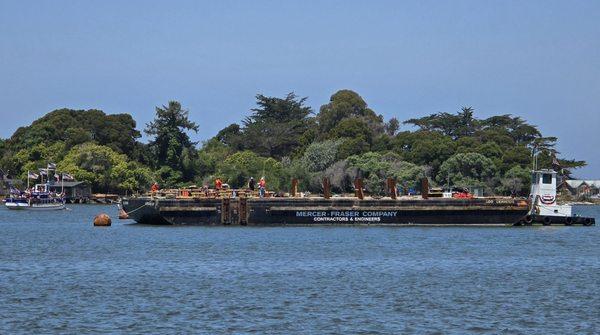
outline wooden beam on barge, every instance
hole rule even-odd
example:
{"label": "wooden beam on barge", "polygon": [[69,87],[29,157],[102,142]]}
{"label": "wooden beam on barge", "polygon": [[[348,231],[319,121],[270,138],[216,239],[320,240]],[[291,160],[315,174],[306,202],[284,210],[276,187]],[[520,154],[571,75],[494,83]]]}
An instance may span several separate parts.
{"label": "wooden beam on barge", "polygon": [[388,195],[393,199],[397,199],[397,195],[396,182],[394,178],[388,177],[386,181],[386,187]]}
{"label": "wooden beam on barge", "polygon": [[364,199],[364,195],[363,191],[364,185],[363,187],[363,182],[362,178],[356,178],[354,182],[355,190],[355,196],[362,200]]}
{"label": "wooden beam on barge", "polygon": [[298,192],[298,180],[297,178],[293,178],[292,180],[291,195],[292,197],[296,197]]}
{"label": "wooden beam on barge", "polygon": [[331,198],[331,187],[330,183],[329,178],[325,177],[324,179],[323,177],[323,184],[324,198],[327,199]]}

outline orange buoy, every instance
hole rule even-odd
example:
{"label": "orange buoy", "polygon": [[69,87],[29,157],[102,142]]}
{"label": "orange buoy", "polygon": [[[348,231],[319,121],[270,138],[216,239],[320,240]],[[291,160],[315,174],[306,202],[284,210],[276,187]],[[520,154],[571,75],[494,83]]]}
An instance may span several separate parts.
{"label": "orange buoy", "polygon": [[94,226],[111,226],[111,222],[112,223],[111,219],[107,214],[103,213],[102,213],[100,214],[99,214],[95,217],[93,222]]}
{"label": "orange buoy", "polygon": [[129,218],[127,212],[126,212],[121,208],[120,207],[118,218],[121,219],[127,219]]}

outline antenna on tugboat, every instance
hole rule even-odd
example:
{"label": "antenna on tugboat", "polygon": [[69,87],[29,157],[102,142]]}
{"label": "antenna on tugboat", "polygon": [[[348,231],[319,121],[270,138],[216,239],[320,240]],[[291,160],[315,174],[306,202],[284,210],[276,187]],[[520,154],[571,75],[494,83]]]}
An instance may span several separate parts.
{"label": "antenna on tugboat", "polygon": [[534,145],[532,148],[532,170],[536,171],[538,167],[538,156],[539,152],[536,150],[536,146]]}

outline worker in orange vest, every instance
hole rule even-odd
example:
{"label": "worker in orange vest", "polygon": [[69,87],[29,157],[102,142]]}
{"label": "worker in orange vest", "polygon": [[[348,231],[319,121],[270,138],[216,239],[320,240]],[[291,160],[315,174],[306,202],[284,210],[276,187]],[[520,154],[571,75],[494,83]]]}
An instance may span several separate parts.
{"label": "worker in orange vest", "polygon": [[152,184],[151,189],[152,194],[156,194],[154,193],[158,192],[159,188],[159,186],[156,182]]}

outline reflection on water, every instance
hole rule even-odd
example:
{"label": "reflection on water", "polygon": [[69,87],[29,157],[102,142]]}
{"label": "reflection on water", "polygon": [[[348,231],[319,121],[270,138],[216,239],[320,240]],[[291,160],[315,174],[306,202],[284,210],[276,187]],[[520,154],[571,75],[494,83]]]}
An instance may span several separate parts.
{"label": "reflection on water", "polygon": [[[372,333],[377,334],[420,333],[596,333],[600,327],[597,314],[600,309],[600,227],[469,228],[327,227],[254,228],[248,227],[162,227],[135,225],[128,221],[115,220],[110,228],[92,228],[92,219],[98,212],[108,212],[116,219],[116,207],[73,205],[71,211],[52,213],[15,212],[0,208],[0,309],[2,313],[0,333],[207,333]],[[579,212],[600,218],[599,207],[581,207]]]}

